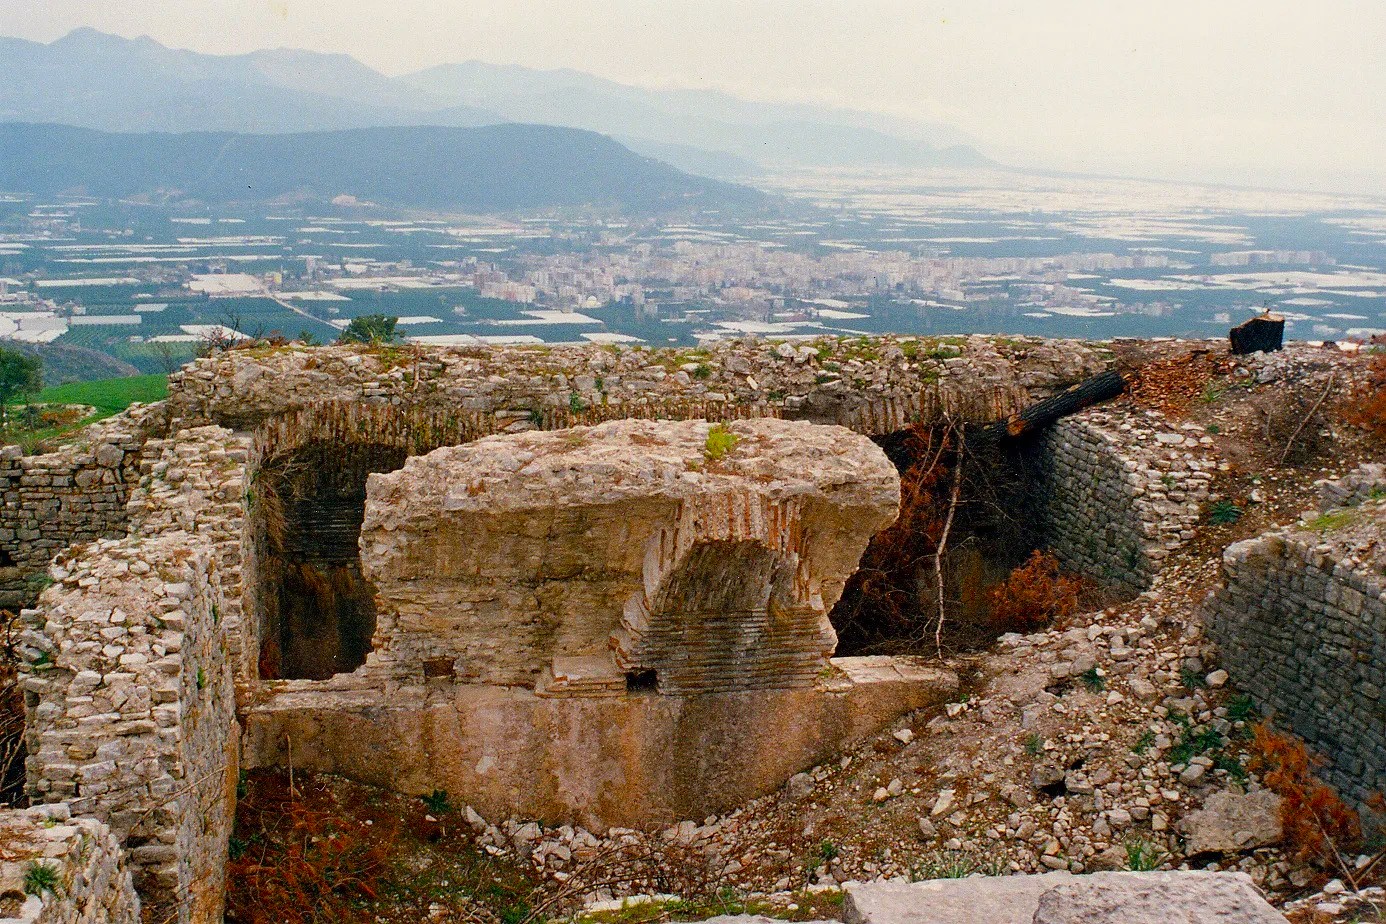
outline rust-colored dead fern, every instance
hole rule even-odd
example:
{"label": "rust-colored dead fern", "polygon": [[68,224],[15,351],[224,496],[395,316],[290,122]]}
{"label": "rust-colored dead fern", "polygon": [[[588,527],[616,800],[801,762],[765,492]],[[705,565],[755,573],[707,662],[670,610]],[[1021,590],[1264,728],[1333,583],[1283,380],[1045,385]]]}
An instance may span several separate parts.
{"label": "rust-colored dead fern", "polygon": [[989,592],[992,624],[1000,632],[1034,632],[1078,611],[1082,586],[1081,580],[1062,574],[1059,562],[1052,553],[1035,550],[1024,564],[1014,570],[1007,579]]}
{"label": "rust-colored dead fern", "polygon": [[238,810],[237,833],[227,874],[236,886],[229,891],[228,919],[243,924],[328,924],[360,920],[360,904],[377,898],[377,889],[393,858],[399,832],[384,824],[367,826],[355,819],[340,817],[296,796],[286,787],[269,796],[243,802]]}
{"label": "rust-colored dead fern", "polygon": [[873,538],[844,594],[845,606],[838,608],[839,632],[869,644],[922,637],[927,615],[921,611],[921,574],[932,565],[944,527],[949,481],[954,460],[953,443],[948,432],[917,424],[905,431],[901,452],[912,461],[900,474],[901,488],[900,512],[895,522]]}
{"label": "rust-colored dead fern", "polygon": [[1345,402],[1342,410],[1344,418],[1349,422],[1371,433],[1379,439],[1386,440],[1386,354],[1373,356],[1369,362],[1369,374],[1366,382],[1357,388]]}
{"label": "rust-colored dead fern", "polygon": [[1300,739],[1275,730],[1267,723],[1255,725],[1250,767],[1261,775],[1266,786],[1281,797],[1280,815],[1286,844],[1299,859],[1338,869],[1345,868],[1343,854],[1357,846],[1361,837],[1360,823],[1357,813],[1347,806],[1333,789],[1313,774],[1315,759]]}

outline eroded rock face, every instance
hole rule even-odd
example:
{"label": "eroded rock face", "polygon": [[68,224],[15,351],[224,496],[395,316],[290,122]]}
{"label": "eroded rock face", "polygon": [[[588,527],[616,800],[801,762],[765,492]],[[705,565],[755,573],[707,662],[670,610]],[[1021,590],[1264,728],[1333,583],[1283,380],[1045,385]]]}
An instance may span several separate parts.
{"label": "eroded rock face", "polygon": [[837,643],[827,617],[872,535],[895,519],[900,487],[895,469],[875,443],[844,428],[762,418],[728,424],[730,448],[718,452],[710,423],[626,420],[572,430],[493,437],[411,458],[400,471],[370,476],[361,544],[364,573],[378,590],[379,618],[372,658],[404,679],[447,676],[463,682],[533,686],[542,696],[622,696],[630,682],[674,694],[811,687]]}

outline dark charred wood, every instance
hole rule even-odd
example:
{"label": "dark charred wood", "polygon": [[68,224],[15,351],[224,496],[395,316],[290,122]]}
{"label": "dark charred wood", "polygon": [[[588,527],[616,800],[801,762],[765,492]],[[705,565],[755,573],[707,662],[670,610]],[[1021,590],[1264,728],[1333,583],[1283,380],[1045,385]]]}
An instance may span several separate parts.
{"label": "dark charred wood", "polygon": [[986,441],[998,441],[1017,438],[1037,432],[1065,417],[1097,404],[1117,397],[1123,393],[1127,384],[1123,375],[1113,369],[1087,379],[1052,397],[1036,403],[1011,416],[1007,420],[984,428],[982,438]]}
{"label": "dark charred wood", "polygon": [[1271,315],[1262,315],[1230,329],[1231,354],[1242,355],[1258,352],[1270,352],[1282,350],[1285,321],[1282,317]]}

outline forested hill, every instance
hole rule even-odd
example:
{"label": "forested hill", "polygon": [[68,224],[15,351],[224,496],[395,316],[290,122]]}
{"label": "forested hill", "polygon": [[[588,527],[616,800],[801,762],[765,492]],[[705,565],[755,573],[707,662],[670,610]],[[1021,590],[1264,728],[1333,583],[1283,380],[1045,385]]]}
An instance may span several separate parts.
{"label": "forested hill", "polygon": [[606,136],[584,130],[540,125],[504,124],[475,127],[383,127],[291,134],[244,134],[219,132],[119,134],[54,124],[0,123],[0,191],[47,194],[76,193],[105,198],[144,198],[157,201],[193,200],[210,203],[331,199],[341,196],[397,207],[478,212],[507,212],[551,207],[604,206],[627,212],[658,212],[764,206],[771,198],[750,188],[692,175],[635,153]]}

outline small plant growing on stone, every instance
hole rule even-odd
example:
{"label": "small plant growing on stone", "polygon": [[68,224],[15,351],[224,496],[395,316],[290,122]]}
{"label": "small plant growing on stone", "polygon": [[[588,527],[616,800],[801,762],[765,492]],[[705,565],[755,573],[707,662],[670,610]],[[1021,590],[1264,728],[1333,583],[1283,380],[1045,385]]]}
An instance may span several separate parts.
{"label": "small plant growing on stone", "polygon": [[339,337],[339,343],[387,344],[397,339],[396,328],[399,318],[380,314],[372,314],[353,318]]}
{"label": "small plant growing on stone", "polygon": [[1138,738],[1132,748],[1132,752],[1137,755],[1142,755],[1148,751],[1153,745],[1155,740],[1155,733],[1150,729],[1146,729]]}
{"label": "small plant growing on stone", "polygon": [[974,859],[961,851],[945,850],[928,855],[912,868],[910,878],[915,881],[938,879],[958,879],[965,878],[978,870],[978,865]]}
{"label": "small plant growing on stone", "polygon": [[721,460],[734,448],[739,441],[739,436],[731,431],[723,424],[713,424],[705,440],[704,455],[707,461],[714,462]]}
{"label": "small plant growing on stone", "polygon": [[1181,669],[1180,675],[1181,683],[1187,690],[1192,691],[1206,687],[1206,681],[1202,673],[1189,667],[1185,667]]}
{"label": "small plant growing on stone", "polygon": [[1157,870],[1168,857],[1167,853],[1156,844],[1141,838],[1132,838],[1124,843],[1123,847],[1126,855],[1126,869],[1131,871],[1142,872]]}
{"label": "small plant growing on stone", "polygon": [[1221,427],[1216,423],[1210,423],[1207,427],[1207,432],[1213,435],[1219,435],[1221,432]]}
{"label": "small plant growing on stone", "polygon": [[1227,714],[1229,719],[1233,721],[1246,721],[1258,713],[1253,699],[1249,696],[1244,694],[1231,697],[1227,702]]}
{"label": "small plant growing on stone", "polygon": [[34,861],[27,866],[23,875],[23,889],[26,894],[40,897],[47,893],[58,895],[61,890],[59,872],[56,866],[50,864],[45,861]]}
{"label": "small plant growing on stone", "polygon": [[1194,757],[1221,748],[1224,743],[1222,735],[1214,729],[1208,728],[1197,732],[1190,726],[1185,726],[1179,741],[1169,751],[1166,758],[1170,764],[1186,764]]}
{"label": "small plant growing on stone", "polygon": [[1027,754],[1033,757],[1038,756],[1043,751],[1043,740],[1038,734],[1032,733],[1025,738],[1024,747]]}
{"label": "small plant growing on stone", "polygon": [[1238,522],[1243,514],[1242,508],[1232,501],[1224,499],[1213,503],[1209,508],[1208,517],[1209,522],[1219,525],[1226,525]]}
{"label": "small plant growing on stone", "polygon": [[450,802],[448,794],[445,790],[435,789],[429,794],[422,796],[421,800],[430,814],[437,816],[448,814],[454,810]]}
{"label": "small plant growing on stone", "polygon": [[693,378],[699,380],[705,380],[711,377],[712,373],[711,367],[705,363],[701,363],[696,366],[692,372]]}
{"label": "small plant growing on stone", "polygon": [[199,667],[196,676],[196,686],[199,691],[203,690],[206,685],[206,676],[203,668]]}
{"label": "small plant growing on stone", "polygon": [[1240,760],[1234,756],[1223,753],[1214,754],[1213,769],[1225,771],[1233,780],[1242,781],[1246,779],[1248,775],[1247,771]]}
{"label": "small plant growing on stone", "polygon": [[575,391],[569,395],[569,409],[571,413],[578,414],[587,409],[587,404],[580,395]]}
{"label": "small plant growing on stone", "polygon": [[1080,678],[1085,687],[1091,692],[1100,692],[1106,689],[1106,680],[1098,668],[1094,666],[1081,674]]}

